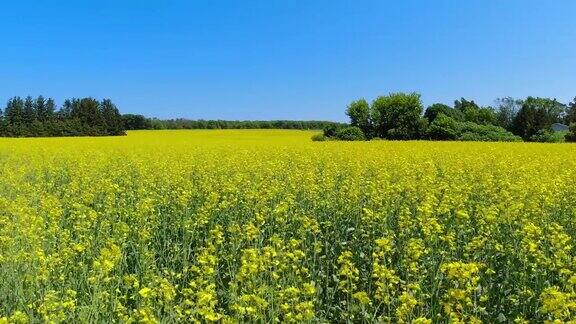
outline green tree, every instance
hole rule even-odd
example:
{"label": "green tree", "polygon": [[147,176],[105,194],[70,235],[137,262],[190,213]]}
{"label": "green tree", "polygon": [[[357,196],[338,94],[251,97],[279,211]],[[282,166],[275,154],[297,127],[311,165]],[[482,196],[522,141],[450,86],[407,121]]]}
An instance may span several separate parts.
{"label": "green tree", "polygon": [[106,134],[106,128],[105,121],[101,113],[100,108],[100,103],[96,99],[87,97],[89,98],[75,99],[71,99],[71,109],[70,116],[73,118],[77,118],[86,130],[88,135],[102,135]]}
{"label": "green tree", "polygon": [[467,110],[476,110],[480,108],[474,101],[474,100],[469,101],[462,97],[460,100],[455,100],[454,105],[454,109],[464,112]]}
{"label": "green tree", "polygon": [[[122,118],[124,126],[124,129],[129,130],[133,130],[152,129],[152,125],[151,121],[142,115],[130,114],[123,114]],[[270,126],[269,123],[264,123],[262,128],[271,128],[271,124]]]}
{"label": "green tree", "polygon": [[41,95],[34,100],[34,108],[36,116],[37,119],[43,122],[45,121],[46,113],[46,102],[45,98]]}
{"label": "green tree", "polygon": [[35,103],[35,108],[38,120],[44,123],[52,119],[54,115],[55,107],[55,103],[53,99],[52,98],[46,99],[42,96],[40,96],[36,98]]}
{"label": "green tree", "polygon": [[70,99],[66,99],[63,104],[59,111],[56,112],[56,117],[61,120],[72,118],[72,110],[74,98]]}
{"label": "green tree", "polygon": [[37,117],[37,112],[35,108],[34,99],[30,96],[29,96],[25,98],[22,116],[23,123],[28,126],[33,124]]}
{"label": "green tree", "polygon": [[421,132],[420,128],[422,127],[421,118],[423,108],[419,93],[392,93],[387,96],[380,96],[373,102],[372,107],[376,119],[374,121],[376,135],[383,138],[408,140],[417,138]]}
{"label": "green tree", "polygon": [[562,121],[565,113],[566,107],[555,99],[528,97],[523,103],[521,108],[515,118],[513,126],[513,131],[516,135],[521,136],[524,140],[528,140],[542,129],[549,129],[553,123],[560,122]]}
{"label": "green tree", "polygon": [[464,121],[472,122],[478,124],[488,125],[492,124],[496,124],[496,115],[494,111],[491,107],[481,107],[476,104],[473,100],[469,101],[463,98],[455,101],[454,108],[462,113]]}
{"label": "green tree", "polygon": [[569,124],[569,131],[565,136],[565,140],[568,142],[576,142],[576,122]]}
{"label": "green tree", "polygon": [[423,116],[431,123],[436,119],[438,115],[442,114],[446,116],[450,117],[457,121],[463,120],[463,116],[460,110],[454,109],[447,105],[440,103],[435,103],[427,108]]}
{"label": "green tree", "polygon": [[350,119],[350,125],[360,128],[366,137],[370,138],[373,132],[372,128],[373,128],[372,124],[370,106],[368,102],[364,99],[359,99],[349,104],[347,108],[346,113]]}
{"label": "green tree", "polygon": [[104,99],[100,105],[101,109],[101,114],[103,119],[106,126],[106,131],[108,135],[121,135],[125,134],[123,121],[121,116],[117,108],[110,99]]}
{"label": "green tree", "polygon": [[46,106],[45,115],[47,118],[49,120],[53,118],[56,111],[56,105],[54,99],[50,98],[48,98],[48,99],[46,102]]}
{"label": "green tree", "polygon": [[5,117],[7,124],[12,126],[21,124],[23,120],[23,116],[24,102],[20,97],[14,97],[8,101],[5,111]]}
{"label": "green tree", "polygon": [[496,121],[497,125],[504,128],[508,130],[513,130],[514,120],[523,103],[523,100],[514,99],[511,97],[505,97],[496,99]]}
{"label": "green tree", "polygon": [[564,122],[568,125],[570,125],[572,123],[576,123],[576,96],[573,101],[569,104],[566,110],[566,114],[564,120]]}

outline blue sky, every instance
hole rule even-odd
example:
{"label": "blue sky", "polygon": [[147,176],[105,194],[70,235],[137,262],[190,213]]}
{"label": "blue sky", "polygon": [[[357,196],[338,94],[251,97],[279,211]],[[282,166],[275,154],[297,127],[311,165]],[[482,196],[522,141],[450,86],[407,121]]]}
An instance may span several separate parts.
{"label": "blue sky", "polygon": [[296,119],[345,120],[344,109],[351,100],[362,97],[371,100],[378,95],[396,91],[419,91],[426,105],[436,102],[450,103],[462,96],[488,106],[501,96],[524,97],[528,95],[555,97],[566,102],[576,96],[576,2],[567,0],[549,1],[524,0],[346,1],[333,0],[303,1],[278,0],[198,1],[125,0],[121,1],[24,1],[3,2],[0,18],[0,101],[5,102],[9,97],[41,94],[55,98],[60,104],[64,98],[87,96],[112,98],[123,113],[136,113],[163,118]]}

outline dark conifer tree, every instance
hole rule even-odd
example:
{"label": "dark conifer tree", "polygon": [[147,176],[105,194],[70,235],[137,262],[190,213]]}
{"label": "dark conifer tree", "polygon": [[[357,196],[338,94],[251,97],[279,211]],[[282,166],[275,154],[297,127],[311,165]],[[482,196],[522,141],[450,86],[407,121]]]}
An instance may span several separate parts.
{"label": "dark conifer tree", "polygon": [[37,117],[37,113],[35,108],[35,104],[33,98],[29,96],[25,98],[22,117],[24,124],[29,126],[30,125],[35,121]]}
{"label": "dark conifer tree", "polygon": [[52,98],[48,98],[45,105],[44,117],[46,121],[51,120],[55,117],[54,116],[56,110],[56,106],[55,102]]}
{"label": "dark conifer tree", "polygon": [[72,118],[72,109],[74,98],[70,99],[66,99],[63,104],[61,108],[56,114],[57,115],[59,119],[67,119]]}
{"label": "dark conifer tree", "polygon": [[24,101],[19,97],[15,97],[10,99],[5,110],[5,117],[9,125],[18,125],[22,124],[23,117]]}
{"label": "dark conifer tree", "polygon": [[36,118],[42,122],[43,122],[47,121],[46,102],[45,98],[42,95],[38,96],[34,102],[34,107],[36,114]]}
{"label": "dark conifer tree", "polygon": [[90,135],[105,135],[105,123],[102,115],[100,109],[100,103],[96,99],[88,97],[89,98],[75,99],[72,101],[72,105],[71,114],[72,118],[77,118],[80,122],[87,130]]}

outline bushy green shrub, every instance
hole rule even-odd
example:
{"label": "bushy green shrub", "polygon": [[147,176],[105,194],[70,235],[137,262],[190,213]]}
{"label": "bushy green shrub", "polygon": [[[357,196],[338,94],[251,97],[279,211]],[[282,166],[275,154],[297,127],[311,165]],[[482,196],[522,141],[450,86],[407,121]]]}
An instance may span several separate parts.
{"label": "bushy green shrub", "polygon": [[342,128],[344,128],[341,126],[336,124],[332,124],[330,125],[326,125],[328,126],[324,127],[323,132],[324,137],[328,138],[332,138],[336,136],[337,131]]}
{"label": "bushy green shrub", "polygon": [[335,135],[334,137],[339,140],[350,141],[365,140],[366,138],[363,132],[359,127],[354,126],[351,126],[343,128],[337,130]]}
{"label": "bushy green shrub", "polygon": [[556,132],[552,130],[548,129],[540,129],[535,135],[531,136],[529,140],[534,142],[553,143],[564,142],[565,140],[565,136],[569,133],[566,131],[561,132],[563,131]]}
{"label": "bushy green shrub", "polygon": [[439,140],[455,140],[458,136],[458,123],[452,118],[442,113],[440,113],[434,118],[433,122],[429,125],[427,134],[430,139]]}
{"label": "bushy green shrub", "polygon": [[475,123],[469,122],[458,123],[458,131],[459,133],[458,140],[467,141],[499,141],[510,142],[521,141],[521,138],[515,135],[501,127],[493,125],[480,125]]}
{"label": "bushy green shrub", "polygon": [[450,140],[473,141],[521,141],[521,138],[501,127],[493,125],[482,125],[471,122],[459,122],[454,119],[443,114],[439,114],[428,128],[427,136],[431,139],[438,140]]}
{"label": "bushy green shrub", "polygon": [[326,141],[327,139],[324,135],[324,134],[319,133],[321,134],[316,134],[311,137],[312,141]]}

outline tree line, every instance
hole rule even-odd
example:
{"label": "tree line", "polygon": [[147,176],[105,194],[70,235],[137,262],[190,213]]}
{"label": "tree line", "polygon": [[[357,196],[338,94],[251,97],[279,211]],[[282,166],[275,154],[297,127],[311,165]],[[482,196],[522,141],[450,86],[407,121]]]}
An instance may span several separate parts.
{"label": "tree line", "polygon": [[462,98],[455,101],[453,107],[440,103],[432,104],[424,110],[420,95],[416,93],[392,93],[386,96],[380,96],[370,103],[364,99],[355,100],[347,106],[346,113],[350,120],[350,125],[346,127],[330,126],[324,129],[324,134],[314,136],[314,140],[336,139],[345,140],[362,140],[376,138],[396,140],[452,140],[475,141],[526,141],[547,142],[576,141],[576,98],[570,104],[564,104],[554,99],[548,98],[530,97],[521,100],[508,97],[497,99],[494,107],[481,107],[472,100]]}
{"label": "tree line", "polygon": [[154,129],[324,129],[323,134],[315,136],[315,140],[335,139],[348,140],[361,140],[377,138],[396,140],[416,140],[519,141],[557,142],[562,141],[576,141],[576,98],[566,105],[552,98],[529,97],[521,100],[508,97],[497,99],[493,107],[481,107],[472,100],[462,98],[454,102],[453,107],[438,102],[424,109],[419,93],[392,93],[377,98],[370,103],[364,99],[355,100],[348,105],[346,112],[350,120],[349,124],[326,121],[299,121],[289,120],[255,121],[203,120],[176,119],[162,120],[135,114],[121,115],[118,109],[110,99],[98,100],[89,97],[68,99],[58,108],[52,98],[36,97],[14,97],[9,100],[4,109],[0,109],[0,136],[17,137],[60,136],[92,136],[125,135],[125,130]]}
{"label": "tree line", "polygon": [[110,99],[105,99],[100,101],[90,97],[84,98],[73,98],[65,100],[61,107],[57,107],[54,99],[41,96],[34,98],[30,96],[25,98],[17,97],[10,98],[5,107],[0,110],[0,137],[42,137],[65,136],[106,136],[125,135],[126,130],[183,129],[298,129],[302,130],[317,129],[322,129],[330,126],[341,127],[344,123],[325,121],[271,120],[272,121],[252,120],[235,121],[231,120],[205,120],[171,119],[163,120],[155,118],[150,118],[137,114],[127,114],[121,115],[118,109]]}
{"label": "tree line", "polygon": [[269,121],[261,120],[204,120],[174,119],[164,120],[153,118],[147,118],[143,115],[131,114],[126,114],[122,116],[126,130],[166,129],[296,129],[300,130],[323,129],[330,126],[344,126],[344,123],[340,123],[328,121],[317,121],[279,120],[273,120]]}
{"label": "tree line", "polygon": [[9,99],[4,109],[0,109],[0,136],[9,137],[41,137],[64,136],[108,136],[125,135],[124,123],[118,109],[110,99],[98,100],[89,97],[85,98],[74,98],[65,100],[61,107],[57,107],[53,99],[40,96],[34,98],[30,96],[25,98],[15,97]]}

